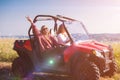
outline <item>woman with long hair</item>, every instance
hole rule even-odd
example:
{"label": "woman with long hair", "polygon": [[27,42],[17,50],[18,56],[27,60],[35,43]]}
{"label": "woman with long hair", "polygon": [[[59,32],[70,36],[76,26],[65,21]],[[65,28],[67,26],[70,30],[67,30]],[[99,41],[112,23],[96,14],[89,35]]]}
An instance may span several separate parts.
{"label": "woman with long hair", "polygon": [[62,45],[68,45],[69,47],[70,43],[70,40],[66,32],[63,24],[61,24],[58,29],[57,33],[58,43]]}

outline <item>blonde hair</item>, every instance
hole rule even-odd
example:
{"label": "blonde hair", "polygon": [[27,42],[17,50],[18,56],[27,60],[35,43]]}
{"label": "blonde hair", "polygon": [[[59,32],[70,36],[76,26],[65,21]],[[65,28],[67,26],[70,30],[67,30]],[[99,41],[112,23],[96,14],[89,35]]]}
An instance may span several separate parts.
{"label": "blonde hair", "polygon": [[42,25],[40,32],[43,33],[44,29],[47,28],[45,25]]}

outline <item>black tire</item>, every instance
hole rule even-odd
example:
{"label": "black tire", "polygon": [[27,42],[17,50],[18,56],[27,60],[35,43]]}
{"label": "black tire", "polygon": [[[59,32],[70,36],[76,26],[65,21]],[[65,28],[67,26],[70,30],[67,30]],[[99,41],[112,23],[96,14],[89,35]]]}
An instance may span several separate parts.
{"label": "black tire", "polygon": [[12,71],[15,76],[19,77],[23,77],[27,76],[27,75],[29,72],[29,65],[27,65],[27,62],[21,58],[19,57],[15,59],[12,64]]}
{"label": "black tire", "polygon": [[73,72],[73,76],[74,80],[99,80],[100,76],[99,70],[97,66],[93,63],[86,60],[82,61],[81,61],[77,63],[75,68]]}
{"label": "black tire", "polygon": [[110,70],[107,72],[106,72],[104,76],[107,76],[112,77],[115,73],[116,71],[117,73],[117,65],[115,60],[114,59],[112,63],[110,63]]}

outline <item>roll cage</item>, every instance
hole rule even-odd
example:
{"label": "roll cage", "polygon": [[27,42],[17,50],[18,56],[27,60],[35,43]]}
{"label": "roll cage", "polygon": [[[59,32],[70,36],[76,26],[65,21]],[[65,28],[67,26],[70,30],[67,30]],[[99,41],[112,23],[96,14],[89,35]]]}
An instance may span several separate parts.
{"label": "roll cage", "polygon": [[[53,25],[54,29],[54,32],[57,32],[58,28],[58,24],[57,21],[60,21],[64,26],[66,32],[71,42],[71,44],[74,42],[69,32],[66,27],[65,22],[72,22],[76,21],[80,23],[87,34],[88,36],[88,32],[85,27],[83,23],[77,20],[67,17],[59,15],[54,16],[48,15],[38,15],[34,18],[33,23],[36,23],[38,21],[46,21],[53,20],[54,22],[54,27]],[[34,35],[31,35],[32,28],[31,25],[28,31],[28,34],[30,39],[30,41],[32,37],[30,37]],[[43,17],[44,17],[44,18],[43,19]]]}

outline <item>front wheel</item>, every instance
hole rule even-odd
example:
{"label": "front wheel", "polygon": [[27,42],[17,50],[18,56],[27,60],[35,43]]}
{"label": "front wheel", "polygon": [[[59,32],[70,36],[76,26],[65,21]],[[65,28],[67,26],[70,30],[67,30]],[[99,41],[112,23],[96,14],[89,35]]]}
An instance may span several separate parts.
{"label": "front wheel", "polygon": [[110,62],[110,70],[104,74],[106,75],[104,76],[107,76],[112,77],[115,73],[116,71],[117,73],[117,65],[115,60],[113,60],[111,64]]}
{"label": "front wheel", "polygon": [[75,68],[74,71],[73,75],[75,76],[73,76],[74,80],[99,80],[100,76],[100,75],[98,67],[93,63],[88,61],[83,60],[85,61],[79,61],[81,62],[77,61],[79,62],[77,63]]}

